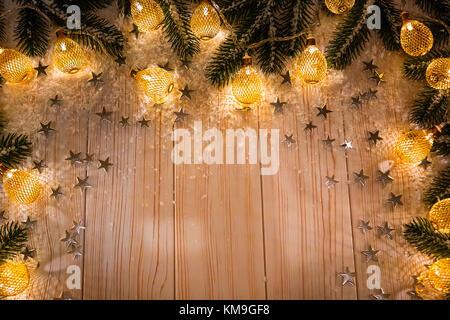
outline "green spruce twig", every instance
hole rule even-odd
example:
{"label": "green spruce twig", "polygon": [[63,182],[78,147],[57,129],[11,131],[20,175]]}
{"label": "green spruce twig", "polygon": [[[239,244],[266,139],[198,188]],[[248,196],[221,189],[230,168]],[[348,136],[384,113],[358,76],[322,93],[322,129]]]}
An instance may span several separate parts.
{"label": "green spruce twig", "polygon": [[444,91],[431,88],[428,87],[426,90],[419,95],[418,99],[416,99],[411,109],[410,118],[411,122],[416,124],[420,127],[424,129],[429,129],[441,124],[447,121],[448,111],[448,94]]}
{"label": "green spruce twig", "polygon": [[444,57],[450,57],[450,49],[433,49],[427,54],[423,56],[415,57],[410,57],[404,61],[403,67],[403,71],[405,75],[408,79],[415,80],[425,80],[426,76],[426,70],[428,66],[431,61],[437,58]]}
{"label": "green spruce twig", "polygon": [[31,143],[26,135],[19,135],[12,133],[8,134],[0,137],[0,164],[1,164],[9,168],[19,164],[31,154]]}
{"label": "green spruce twig", "polygon": [[436,177],[434,177],[430,185],[424,195],[424,202],[430,207],[440,200],[445,199],[450,197],[450,166],[446,166],[448,167],[438,173]]}
{"label": "green spruce twig", "polygon": [[20,253],[28,240],[28,234],[27,229],[23,227],[17,222],[10,222],[0,226],[0,264],[2,264],[8,260],[12,259]]}
{"label": "green spruce twig", "polygon": [[44,56],[48,48],[50,31],[47,19],[36,10],[29,8],[21,8],[18,14],[18,19],[15,32],[19,50],[25,54],[31,56]]}

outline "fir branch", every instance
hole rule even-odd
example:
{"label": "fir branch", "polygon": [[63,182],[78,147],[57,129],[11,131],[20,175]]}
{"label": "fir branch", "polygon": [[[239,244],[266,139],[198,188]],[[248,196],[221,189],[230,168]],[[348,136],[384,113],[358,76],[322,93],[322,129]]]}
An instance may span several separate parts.
{"label": "fir branch", "polygon": [[122,32],[113,25],[109,24],[107,20],[99,17],[92,13],[87,13],[84,17],[81,30],[73,30],[68,33],[69,37],[83,45],[97,52],[103,53],[107,53],[112,56],[121,56],[124,48],[124,44],[125,40]]}
{"label": "fir branch", "polygon": [[18,21],[15,30],[16,39],[18,42],[18,48],[25,54],[31,56],[44,56],[48,48],[50,28],[48,24],[48,20],[39,12],[31,8],[22,8],[18,14]]}
{"label": "fir branch", "polygon": [[230,24],[236,25],[241,24],[243,20],[255,20],[255,17],[261,4],[259,0],[224,0],[220,1],[216,1],[220,8],[222,13]]}
{"label": "fir branch", "polygon": [[423,19],[422,23],[429,27],[433,35],[434,41],[433,48],[439,47],[447,47],[450,42],[450,36],[448,28],[448,26],[444,25],[442,22],[430,19]]}
{"label": "fir branch", "polygon": [[[6,30],[5,32],[6,23],[3,16],[3,18],[0,18],[0,41],[2,41],[6,40]],[[4,12],[5,10],[4,0],[0,0],[0,13]]]}
{"label": "fir branch", "polygon": [[401,16],[401,10],[396,8],[392,0],[377,0],[373,3],[380,7],[381,13],[381,28],[378,33],[382,40],[386,49],[392,51],[397,51],[401,49],[400,38]]}
{"label": "fir branch", "polygon": [[404,236],[407,241],[419,251],[435,259],[450,258],[450,249],[449,245],[450,241],[450,234],[443,234],[436,231],[428,219],[420,217],[416,217],[411,223],[405,225]]}
{"label": "fir branch", "polygon": [[64,10],[71,5],[78,5],[80,8],[82,13],[84,13],[101,9],[103,9],[111,5],[113,1],[111,0],[94,0],[96,1],[88,0],[69,0],[71,1],[63,0],[52,0],[57,3],[60,8],[64,9]]}
{"label": "fir branch", "polygon": [[117,0],[117,4],[118,8],[120,14],[129,17],[131,17],[131,5],[130,0]]}
{"label": "fir branch", "polygon": [[450,18],[450,4],[449,0],[415,0],[416,5],[417,5],[430,15],[438,19],[449,22]]}
{"label": "fir branch", "polygon": [[5,120],[3,111],[0,110],[0,130],[1,132],[4,128],[6,124],[6,120]]}
{"label": "fir branch", "polygon": [[437,176],[433,178],[433,180],[424,195],[424,202],[430,207],[440,200],[450,197],[450,165],[447,168],[439,172]]}
{"label": "fir branch", "polygon": [[436,135],[436,137],[433,143],[432,151],[441,156],[445,156],[446,157],[450,156],[450,124],[447,123],[442,129],[440,133]]}
{"label": "fir branch", "polygon": [[[176,10],[172,11],[170,4],[165,0],[155,0],[160,6],[164,14],[163,26],[163,30],[166,37],[171,44],[172,49],[177,53],[181,60],[186,60],[198,53],[200,49],[200,43],[198,38],[193,33],[190,28],[190,13],[188,9],[188,5],[182,0],[171,0]],[[174,17],[172,12],[176,12],[178,14],[179,20]]]}
{"label": "fir branch", "polygon": [[340,22],[332,36],[332,39],[326,49],[327,60],[330,67],[341,70],[350,65],[355,58],[359,55],[369,38],[369,30],[366,24],[367,19],[366,6],[367,0],[356,0],[354,7],[349,12],[342,22]]}
{"label": "fir branch", "polygon": [[432,128],[436,125],[439,125],[447,121],[447,115],[448,103],[447,101],[448,95],[445,91],[441,90],[437,90],[432,88],[427,88],[419,97],[414,103],[411,110],[410,117],[411,122],[416,124],[420,127],[424,129],[428,129]]}
{"label": "fir branch", "polygon": [[23,227],[17,222],[10,222],[1,226],[0,227],[0,264],[2,264],[8,260],[12,259],[19,254],[25,245],[28,240],[28,234],[27,229]]}
{"label": "fir branch", "polygon": [[450,57],[450,50],[446,49],[433,49],[427,54],[423,56],[415,57],[411,57],[405,60],[403,66],[403,70],[405,75],[408,79],[415,80],[426,80],[426,70],[430,62],[435,59],[441,57]]}
{"label": "fir branch", "polygon": [[12,133],[1,137],[0,138],[0,164],[5,166],[9,168],[19,164],[31,154],[31,142],[29,142],[28,137],[24,135],[19,135]]}

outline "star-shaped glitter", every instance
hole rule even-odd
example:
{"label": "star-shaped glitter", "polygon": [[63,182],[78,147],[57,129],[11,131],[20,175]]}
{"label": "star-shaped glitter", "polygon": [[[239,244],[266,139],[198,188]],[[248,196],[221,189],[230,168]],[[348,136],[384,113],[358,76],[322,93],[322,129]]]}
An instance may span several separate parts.
{"label": "star-shaped glitter", "polygon": [[283,80],[281,84],[283,84],[287,83],[292,86],[291,78],[290,73],[288,70],[284,75],[282,75],[280,76],[284,79]]}
{"label": "star-shaped glitter", "polygon": [[370,295],[371,298],[375,300],[385,300],[390,297],[390,294],[386,294],[382,289],[377,289],[377,293],[373,294]]}
{"label": "star-shaped glitter", "polygon": [[352,143],[353,142],[345,140],[343,144],[341,144],[341,148],[342,146],[345,150],[346,151],[347,151],[353,148]]}
{"label": "star-shaped glitter", "polygon": [[429,161],[427,157],[423,159],[419,165],[420,166],[422,166],[424,170],[428,170],[426,169],[433,163]]}
{"label": "star-shaped glitter", "polygon": [[331,139],[329,135],[328,134],[327,139],[321,141],[324,143],[325,147],[331,148],[332,147],[332,143],[336,140],[335,139]]}
{"label": "star-shaped glitter", "polygon": [[58,97],[60,96],[58,95],[56,95],[55,98],[51,98],[49,99],[50,103],[50,106],[53,107],[60,107],[62,102],[64,101]]}
{"label": "star-shaped glitter", "polygon": [[365,102],[369,101],[368,93],[366,92],[362,93],[359,93],[359,98],[362,103]]}
{"label": "star-shaped glitter", "polygon": [[293,138],[293,134],[289,135],[284,134],[286,135],[284,135],[285,139],[284,138],[283,143],[287,145],[289,147],[290,147],[295,144],[296,144],[296,140]]}
{"label": "star-shaped glitter", "polygon": [[379,130],[378,130],[374,132],[368,131],[368,132],[370,136],[368,139],[368,141],[372,142],[375,146],[377,143],[377,142],[382,140],[384,139],[379,136]]}
{"label": "star-shaped glitter", "polygon": [[283,112],[283,106],[288,103],[286,102],[281,102],[278,96],[276,102],[269,103],[273,106],[274,106],[274,114],[282,114]]}
{"label": "star-shaped glitter", "polygon": [[376,255],[378,254],[379,250],[373,250],[373,249],[370,244],[368,250],[362,251],[361,252],[366,258],[366,262],[373,261],[377,262],[378,260],[377,256]]}
{"label": "star-shaped glitter", "polygon": [[79,234],[81,230],[85,230],[85,226],[83,226],[82,221],[81,223],[81,219],[80,221],[76,222],[78,221],[73,221],[73,226],[69,229],[72,230],[78,234]]}
{"label": "star-shaped glitter", "polygon": [[37,73],[37,77],[40,77],[38,76],[43,75],[47,76],[46,69],[48,68],[48,64],[47,66],[42,65],[41,61],[39,61],[39,63],[38,67],[35,67],[34,70],[35,70],[39,73]]}
{"label": "star-shaped glitter", "polygon": [[180,111],[176,112],[176,110],[174,113],[176,116],[175,122],[179,122],[184,120],[188,115],[189,117],[189,114],[185,113],[183,108],[181,108]]}
{"label": "star-shaped glitter", "polygon": [[166,63],[162,65],[163,64],[158,64],[158,68],[159,67],[169,72],[173,71],[173,68],[170,67],[170,64],[168,60]]}
{"label": "star-shaped glitter", "polygon": [[118,56],[115,61],[118,65],[119,63],[119,66],[126,65],[126,57]]}
{"label": "star-shaped glitter", "polygon": [[129,125],[129,117],[124,117],[122,116],[120,121],[119,122],[122,127],[130,126]]}
{"label": "star-shaped glitter", "polygon": [[35,256],[36,250],[28,246],[26,246],[24,250],[21,252],[23,255],[23,260],[26,261],[29,259],[27,258],[34,258]]}
{"label": "star-shaped glitter", "polygon": [[359,96],[355,97],[351,97],[352,103],[351,102],[351,107],[355,108],[359,108],[359,107],[362,103],[362,102]]}
{"label": "star-shaped glitter", "polygon": [[89,188],[92,188],[92,184],[91,186],[87,181],[89,177],[88,176],[84,179],[80,179],[82,178],[77,177],[78,183],[73,187],[75,188],[79,188],[83,191],[84,191]]}
{"label": "star-shaped glitter", "polygon": [[191,93],[195,91],[196,90],[189,89],[189,86],[186,84],[184,88],[185,89],[179,89],[179,90],[182,94],[180,98],[181,100],[184,97],[189,99],[190,101],[191,97]]}
{"label": "star-shaped glitter", "polygon": [[84,163],[88,165],[89,164],[93,162],[94,160],[94,154],[92,154],[86,153],[86,155],[84,159],[83,160]]}
{"label": "star-shaped glitter", "polygon": [[355,182],[359,183],[360,185],[364,187],[366,183],[366,180],[370,177],[365,175],[362,168],[359,173],[355,172],[352,173],[355,175]]}
{"label": "star-shaped glitter", "polygon": [[55,131],[55,129],[51,128],[52,121],[51,121],[46,124],[40,123],[41,127],[42,128],[38,130],[38,133],[42,133],[46,136],[48,136],[50,133]]}
{"label": "star-shaped glitter", "polygon": [[387,203],[391,205],[394,209],[397,205],[403,206],[403,204],[401,200],[402,195],[401,194],[397,196],[394,193],[390,192],[390,197],[387,201]]}
{"label": "star-shaped glitter", "polygon": [[411,300],[422,300],[422,299],[415,290],[411,290],[413,291],[409,291],[408,290],[407,295],[411,297]]}
{"label": "star-shaped glitter", "polygon": [[93,83],[95,87],[96,86],[100,83],[104,83],[104,81],[99,78],[101,77],[103,73],[102,72],[98,74],[97,74],[93,72],[91,72],[92,76],[92,78],[88,80],[88,83]]}
{"label": "star-shaped glitter", "polygon": [[70,161],[72,166],[75,164],[79,164],[83,163],[83,160],[81,158],[81,152],[77,153],[74,153],[74,152],[70,150],[70,152],[69,150],[70,156],[64,160]]}
{"label": "star-shaped glitter", "polygon": [[339,181],[335,180],[335,175],[334,175],[331,177],[327,176],[325,177],[326,179],[325,183],[328,188],[334,188],[335,185],[339,183]]}
{"label": "star-shaped glitter", "polygon": [[57,199],[62,196],[64,195],[61,190],[63,189],[61,188],[63,187],[59,186],[56,188],[51,188],[52,192],[50,196],[51,197],[55,197],[53,198]]}
{"label": "star-shaped glitter", "polygon": [[387,172],[383,172],[380,170],[378,170],[378,175],[376,179],[376,181],[380,182],[384,188],[389,183],[391,183],[395,180],[388,174],[390,174],[390,170],[385,171]]}
{"label": "star-shaped glitter", "polygon": [[108,169],[114,165],[109,161],[110,159],[110,157],[108,157],[104,160],[99,160],[100,164],[101,165],[97,168],[99,169],[103,169],[107,172],[110,170]]}
{"label": "star-shaped glitter", "polygon": [[35,170],[34,169],[38,170],[39,173],[42,173],[43,169],[46,168],[47,168],[47,166],[44,161],[45,160],[42,160],[38,161],[33,161],[34,165],[35,166],[31,169]]}
{"label": "star-shaped glitter", "polygon": [[360,220],[360,223],[358,227],[357,227],[361,232],[362,233],[366,233],[368,231],[372,230],[372,227],[370,225],[370,221],[368,221]]}
{"label": "star-shaped glitter", "polygon": [[66,243],[66,247],[68,248],[75,245],[78,245],[78,240],[76,239],[77,235],[77,233],[72,233],[66,230],[65,233],[65,237],[60,239],[61,242],[65,242]]}
{"label": "star-shaped glitter", "polygon": [[355,280],[354,278],[356,274],[355,272],[350,272],[349,268],[347,267],[346,267],[344,272],[338,273],[338,276],[342,278],[342,286],[349,285],[354,286],[355,284]]}
{"label": "star-shaped glitter", "polygon": [[3,211],[0,211],[0,222],[6,221],[8,218],[6,215],[6,211],[5,210],[1,210]]}
{"label": "star-shaped glitter", "polygon": [[327,105],[325,104],[322,108],[318,107],[315,108],[319,111],[318,112],[317,116],[321,116],[322,115],[326,120],[327,118],[327,114],[332,112],[332,111],[327,109]]}
{"label": "star-shaped glitter", "polygon": [[141,129],[143,127],[149,127],[149,124],[151,120],[144,119],[146,118],[144,117],[139,121],[137,122],[141,125]]}
{"label": "star-shaped glitter", "polygon": [[106,111],[106,108],[104,107],[103,106],[102,110],[103,111],[95,114],[100,117],[100,121],[107,121],[111,122],[110,116],[111,116],[113,112],[109,111]]}
{"label": "star-shaped glitter", "polygon": [[368,70],[368,71],[372,72],[377,70],[376,69],[379,67],[373,64],[373,59],[369,62],[362,61],[365,66],[363,70],[364,71]]}
{"label": "star-shaped glitter", "polygon": [[371,78],[370,76],[370,80],[372,80],[376,81],[377,85],[378,86],[381,82],[385,82],[384,77],[384,73],[379,73],[375,71],[374,70],[374,74]]}
{"label": "star-shaped glitter", "polygon": [[23,226],[24,224],[25,229],[31,230],[35,228],[34,227],[37,221],[33,220],[31,220],[29,216],[28,216],[26,221],[22,222]]}
{"label": "star-shaped glitter", "polygon": [[73,259],[75,259],[75,260],[82,256],[82,253],[80,248],[82,247],[78,245],[73,245],[71,249],[68,251],[66,252],[73,255]]}
{"label": "star-shaped glitter", "polygon": [[384,236],[385,236],[389,239],[392,240],[392,237],[391,232],[395,230],[396,229],[392,228],[389,227],[387,222],[385,222],[383,226],[378,226],[376,227],[378,234],[379,237]]}
{"label": "star-shaped glitter", "polygon": [[311,121],[307,123],[306,122],[304,130],[307,131],[311,131],[315,128],[316,128],[318,127],[311,122],[313,121]]}
{"label": "star-shaped glitter", "polygon": [[377,97],[377,95],[376,95],[378,91],[376,90],[369,89],[369,91],[367,91],[366,95],[369,100],[376,99]]}
{"label": "star-shaped glitter", "polygon": [[134,33],[135,34],[135,38],[138,39],[140,31],[139,30],[138,26],[134,24],[133,23],[133,28],[131,32],[130,30],[130,33]]}

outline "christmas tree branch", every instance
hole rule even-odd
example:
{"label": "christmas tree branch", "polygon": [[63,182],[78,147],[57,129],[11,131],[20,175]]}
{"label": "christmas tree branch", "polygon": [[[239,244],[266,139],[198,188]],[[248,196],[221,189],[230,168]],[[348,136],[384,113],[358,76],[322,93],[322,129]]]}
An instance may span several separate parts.
{"label": "christmas tree branch", "polygon": [[19,164],[31,154],[31,142],[29,142],[28,137],[24,135],[19,135],[11,133],[4,136],[0,137],[0,164],[1,164],[9,168]]}
{"label": "christmas tree branch", "polygon": [[447,121],[448,98],[448,94],[443,90],[438,90],[431,88],[427,88],[419,97],[414,103],[411,110],[410,117],[411,122],[416,124],[424,129],[429,129],[441,124]]}
{"label": "christmas tree branch", "polygon": [[[6,33],[5,28],[6,24],[4,18],[5,17],[0,17],[0,41],[4,41],[6,38]],[[0,0],[0,12],[4,12],[5,10],[4,0]]]}
{"label": "christmas tree branch", "polygon": [[415,80],[425,80],[426,76],[426,70],[430,62],[435,59],[441,57],[450,57],[450,50],[446,49],[433,49],[427,54],[423,56],[415,57],[411,57],[405,60],[403,66],[403,70],[405,75],[408,79]]}
{"label": "christmas tree branch", "polygon": [[397,51],[401,49],[400,39],[401,13],[400,9],[396,8],[392,0],[377,0],[373,3],[380,7],[381,13],[381,28],[378,33],[382,40],[386,49],[392,51]]}
{"label": "christmas tree branch", "polygon": [[342,22],[338,24],[336,31],[333,33],[332,38],[326,49],[327,60],[329,66],[335,69],[342,70],[346,67],[351,64],[354,59],[359,55],[369,38],[369,30],[366,24],[367,19],[366,8],[367,0],[356,0],[354,7],[349,12]]}
{"label": "christmas tree branch", "polygon": [[437,176],[433,178],[433,180],[424,195],[424,202],[430,207],[440,200],[450,197],[450,165],[447,168],[439,172]]}
{"label": "christmas tree branch", "polygon": [[433,143],[432,152],[436,152],[438,155],[447,157],[450,156],[450,124],[447,123],[441,130],[441,131],[436,137]]}
{"label": "christmas tree branch", "polygon": [[64,10],[71,5],[76,5],[80,7],[82,13],[84,13],[101,9],[103,9],[111,5],[113,1],[111,0],[94,0],[96,1],[88,0],[69,0],[71,1],[63,0],[54,0],[54,2],[58,4],[59,7],[64,9]]}
{"label": "christmas tree branch", "polygon": [[450,18],[450,2],[447,0],[415,0],[416,5],[417,5],[430,15],[438,19],[449,22]]}
{"label": "christmas tree branch", "polygon": [[411,223],[405,225],[404,236],[406,240],[420,252],[426,254],[435,259],[450,258],[450,234],[443,234],[436,231],[428,219],[420,217],[416,217]]}
{"label": "christmas tree branch", "polygon": [[20,253],[23,248],[28,240],[28,231],[17,222],[10,222],[1,226],[0,227],[0,264],[2,264],[8,260],[13,258]]}
{"label": "christmas tree branch", "polygon": [[50,31],[47,19],[42,14],[31,8],[21,8],[18,14],[18,21],[15,30],[16,38],[18,41],[18,49],[29,56],[44,56],[47,50],[49,42],[49,35]]}
{"label": "christmas tree branch", "polygon": [[120,14],[125,16],[130,17],[131,15],[131,4],[129,0],[117,0],[117,6]]}

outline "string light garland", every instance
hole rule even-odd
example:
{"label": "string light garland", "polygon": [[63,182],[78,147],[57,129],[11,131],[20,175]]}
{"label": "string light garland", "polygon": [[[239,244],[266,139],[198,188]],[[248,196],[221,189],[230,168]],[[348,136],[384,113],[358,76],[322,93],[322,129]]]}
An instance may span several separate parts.
{"label": "string light garland", "polygon": [[42,186],[38,179],[31,174],[24,170],[10,169],[8,170],[0,166],[0,173],[3,177],[3,186],[6,193],[10,199],[18,204],[23,205],[27,205],[32,203],[37,200],[42,190]]}
{"label": "string light garland", "polygon": [[147,32],[156,30],[162,23],[164,18],[164,14],[161,8],[155,1],[151,0],[133,0],[131,3],[131,13],[134,24],[138,27],[139,31],[143,32]]}
{"label": "string light garland", "polygon": [[28,268],[25,264],[18,262],[6,262],[0,266],[0,296],[14,296],[19,294],[23,292],[28,287],[30,279]]}
{"label": "string light garland", "polygon": [[307,42],[307,46],[298,59],[297,64],[298,76],[304,83],[309,84],[315,84],[319,82],[324,79],[327,73],[327,63],[326,59],[323,54],[316,45],[315,39],[311,37],[308,37]]}
{"label": "string light garland", "polygon": [[203,0],[197,7],[193,12],[190,22],[191,28],[193,32],[199,39],[204,40],[209,40],[215,37],[220,30],[221,21],[219,16],[215,9],[207,1]]}
{"label": "string light garland", "polygon": [[153,100],[156,103],[162,103],[167,96],[171,93],[174,87],[174,82],[173,73],[169,72],[162,68],[158,67],[150,67],[141,71],[133,70],[131,71],[131,75],[136,81],[138,88],[144,92],[146,96]]}
{"label": "string light garland", "polygon": [[15,50],[10,49],[6,49],[0,48],[0,75],[7,81],[13,83],[18,83],[26,81],[31,79],[33,75],[33,70],[30,59],[21,53]]}
{"label": "string light garland", "polygon": [[54,57],[53,57],[55,66],[62,72],[72,74],[74,74],[81,70],[86,62],[86,56],[84,51],[76,42],[71,39],[67,37],[63,31],[57,31],[57,39],[54,50]]}
{"label": "string light garland", "polygon": [[433,141],[433,133],[422,130],[413,130],[406,133],[399,138],[395,146],[396,151],[402,162],[413,164],[417,163],[423,160],[430,152],[432,147]]}
{"label": "string light garland", "polygon": [[427,68],[426,73],[426,79],[428,84],[432,87],[436,89],[440,89],[445,90],[450,88],[450,58],[437,58],[432,61]]}
{"label": "string light garland", "polygon": [[332,13],[337,14],[342,14],[348,11],[354,6],[355,2],[355,0],[325,0],[325,4],[326,6]]}
{"label": "string light garland", "polygon": [[263,86],[262,81],[260,76],[252,66],[252,60],[250,56],[246,54],[243,58],[243,65],[237,74],[232,83],[232,91],[235,98],[241,103],[245,105],[253,104],[262,98]]}
{"label": "string light garland", "polygon": [[412,56],[420,56],[424,55],[430,51],[433,46],[433,35],[429,28],[422,23],[415,20],[410,19],[409,13],[403,12],[401,16],[402,20],[402,26],[400,35],[400,39],[401,45],[404,51],[408,54]]}
{"label": "string light garland", "polygon": [[439,232],[446,234],[450,233],[450,197],[442,200],[435,203],[429,212],[428,217],[429,220],[432,224],[435,229]]}

